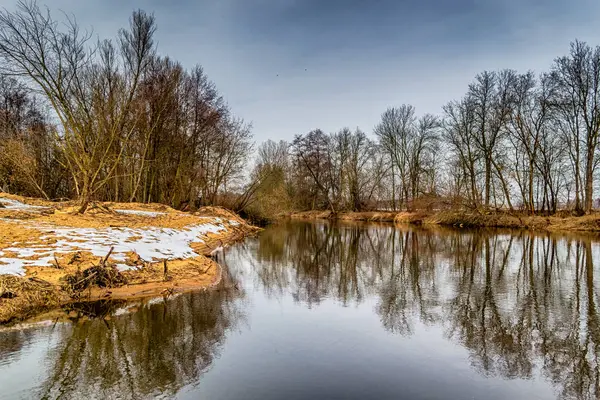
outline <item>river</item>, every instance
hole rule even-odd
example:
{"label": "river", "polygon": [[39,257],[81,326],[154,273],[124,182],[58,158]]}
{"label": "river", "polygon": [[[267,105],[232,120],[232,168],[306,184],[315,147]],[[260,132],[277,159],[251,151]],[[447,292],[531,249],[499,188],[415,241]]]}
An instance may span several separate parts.
{"label": "river", "polygon": [[385,225],[286,222],[269,227],[257,237],[226,249],[219,262],[225,267],[224,278],[217,289],[131,303],[105,301],[91,304],[75,304],[63,311],[71,321],[0,331],[0,398],[66,398],[81,399],[134,398],[227,399],[590,399],[600,398],[600,331],[598,313],[600,286],[600,243],[591,237],[514,231],[480,231],[404,228]]}

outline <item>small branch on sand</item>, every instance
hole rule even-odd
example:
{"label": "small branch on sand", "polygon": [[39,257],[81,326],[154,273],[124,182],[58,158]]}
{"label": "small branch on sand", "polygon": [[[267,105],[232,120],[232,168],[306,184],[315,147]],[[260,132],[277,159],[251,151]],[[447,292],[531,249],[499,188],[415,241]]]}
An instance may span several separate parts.
{"label": "small branch on sand", "polygon": [[202,270],[202,274],[206,274],[212,267],[214,265],[210,264],[203,272]]}
{"label": "small branch on sand", "polygon": [[62,269],[62,267],[61,267],[59,262],[56,256],[56,252],[55,254],[54,252],[53,257],[55,263],[54,267],[57,269]]}
{"label": "small branch on sand", "polygon": [[171,279],[171,278],[168,274],[168,268],[167,259],[164,259],[163,262],[163,267],[164,281],[170,281]]}
{"label": "small branch on sand", "polygon": [[67,263],[69,265],[73,264],[73,263],[81,260],[81,253],[78,251],[72,255],[70,259]]}
{"label": "small branch on sand", "polygon": [[113,251],[114,250],[114,246],[112,247],[111,247],[108,253],[103,259],[101,262],[100,266],[104,267],[105,265],[106,267],[106,261],[107,263],[108,259]]}
{"label": "small branch on sand", "polygon": [[80,280],[76,282],[71,286],[76,287],[77,287],[86,281],[91,279],[95,277],[97,274],[97,272],[92,272],[92,273],[86,276]]}

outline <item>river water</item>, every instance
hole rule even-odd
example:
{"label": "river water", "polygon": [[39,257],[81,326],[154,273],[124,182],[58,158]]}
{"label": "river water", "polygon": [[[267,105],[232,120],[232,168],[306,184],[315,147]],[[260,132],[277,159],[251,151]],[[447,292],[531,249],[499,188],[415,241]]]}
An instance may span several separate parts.
{"label": "river water", "polygon": [[432,230],[375,225],[288,222],[269,227],[257,237],[227,249],[219,261],[227,268],[219,289],[133,303],[107,302],[74,305],[64,311],[73,322],[37,325],[26,329],[0,331],[0,398],[62,398],[85,399],[101,398],[264,399],[595,399],[600,397],[599,345],[600,245],[594,238],[513,231],[474,231]]}

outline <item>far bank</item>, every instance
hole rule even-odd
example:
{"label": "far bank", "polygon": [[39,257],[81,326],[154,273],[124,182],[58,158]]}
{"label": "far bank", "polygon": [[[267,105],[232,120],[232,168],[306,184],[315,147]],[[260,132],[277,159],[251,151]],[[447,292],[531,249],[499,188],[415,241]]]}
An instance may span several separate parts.
{"label": "far bank", "polygon": [[399,212],[372,211],[362,212],[342,212],[334,213],[330,211],[321,211],[315,210],[289,213],[281,217],[286,218],[312,220],[318,219],[347,221],[384,222],[400,224],[452,226],[458,228],[501,228],[526,229],[540,231],[561,231],[600,232],[600,212],[582,216],[562,216],[558,215],[552,216],[527,215],[518,213],[496,212],[445,211],[435,212],[422,211],[410,212],[405,211]]}

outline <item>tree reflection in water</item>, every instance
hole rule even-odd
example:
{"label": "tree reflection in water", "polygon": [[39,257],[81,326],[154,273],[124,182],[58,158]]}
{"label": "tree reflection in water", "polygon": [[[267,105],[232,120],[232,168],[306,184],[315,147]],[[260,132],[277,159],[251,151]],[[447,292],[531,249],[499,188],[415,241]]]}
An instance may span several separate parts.
{"label": "tree reflection in water", "polygon": [[[75,324],[58,324],[51,335],[53,344],[47,356],[48,375],[33,397],[54,398],[142,398],[175,396],[184,386],[197,384],[220,350],[228,331],[243,322],[254,297],[244,292],[248,285],[274,299],[290,295],[296,303],[316,308],[327,298],[346,306],[372,303],[384,329],[395,334],[408,336],[422,332],[421,325],[441,327],[447,338],[468,350],[471,363],[482,375],[537,379],[540,373],[554,385],[562,399],[600,398],[598,295],[598,269],[593,259],[600,259],[600,245],[588,237],[530,233],[519,231],[467,231],[396,228],[384,225],[369,225],[289,222],[270,227],[259,236],[229,250],[225,261],[231,268],[218,290],[182,295],[167,302],[141,306],[138,311],[116,316],[112,307],[123,304],[105,303],[73,305],[69,313]],[[45,336],[33,330],[3,332],[0,341],[0,366],[10,366]]]}
{"label": "tree reflection in water", "polygon": [[256,275],[269,297],[289,292],[299,301],[313,307],[325,298],[333,298],[345,305],[362,302],[368,295],[378,298],[376,310],[386,330],[404,335],[411,335],[416,321],[443,326],[448,337],[469,349],[472,364],[483,374],[514,378],[531,378],[537,368],[557,387],[561,398],[600,398],[600,371],[598,363],[600,332],[598,316],[598,267],[594,265],[600,246],[586,236],[572,237],[559,235],[518,232],[432,230],[394,228],[390,226],[288,222],[269,229],[255,242],[249,244],[254,252]]}
{"label": "tree reflection in water", "polygon": [[79,323],[57,325],[60,345],[49,355],[50,365],[54,366],[47,381],[41,389],[40,398],[129,398],[170,397],[179,391],[183,386],[197,381],[202,372],[211,364],[223,341],[227,330],[240,321],[243,316],[235,301],[244,295],[230,280],[221,285],[218,290],[186,294],[167,301],[141,307],[138,311],[112,318],[98,318]]}

